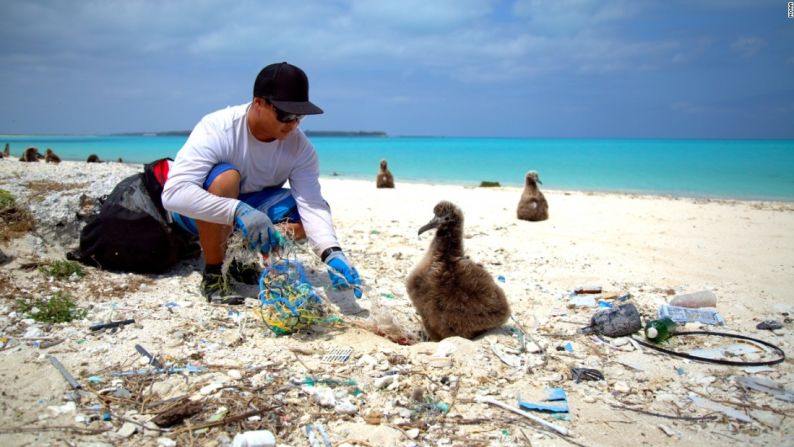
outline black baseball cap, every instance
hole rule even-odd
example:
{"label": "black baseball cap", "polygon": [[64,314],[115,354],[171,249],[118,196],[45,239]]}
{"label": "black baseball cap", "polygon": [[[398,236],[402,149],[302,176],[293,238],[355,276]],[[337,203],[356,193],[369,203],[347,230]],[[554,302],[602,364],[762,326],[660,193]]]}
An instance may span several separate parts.
{"label": "black baseball cap", "polygon": [[310,102],[308,96],[309,86],[307,77],[303,70],[286,62],[282,62],[269,65],[262,69],[256,78],[253,91],[254,97],[262,97],[270,101],[275,107],[285,112],[300,115],[311,115],[324,113],[322,109]]}

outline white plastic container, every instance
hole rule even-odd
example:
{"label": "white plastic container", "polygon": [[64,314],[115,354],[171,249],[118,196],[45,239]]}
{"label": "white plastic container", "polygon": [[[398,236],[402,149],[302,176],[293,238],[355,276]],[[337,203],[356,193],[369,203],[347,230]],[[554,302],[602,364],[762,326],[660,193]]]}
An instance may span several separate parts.
{"label": "white plastic container", "polygon": [[712,292],[708,290],[701,291],[690,293],[677,295],[669,302],[670,306],[693,308],[712,307],[716,307],[716,295]]}
{"label": "white plastic container", "polygon": [[250,431],[238,434],[233,438],[232,447],[275,447],[276,443],[274,435],[269,430],[259,430],[255,431]]}

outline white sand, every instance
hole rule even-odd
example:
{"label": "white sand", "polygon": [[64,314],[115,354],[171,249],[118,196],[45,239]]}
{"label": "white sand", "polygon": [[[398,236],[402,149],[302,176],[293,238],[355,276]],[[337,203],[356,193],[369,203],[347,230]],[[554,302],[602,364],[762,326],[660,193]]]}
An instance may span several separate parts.
{"label": "white sand", "polygon": [[[504,276],[503,286],[517,320],[546,351],[548,363],[527,373],[504,364],[491,352],[491,342],[510,345],[513,339],[505,334],[493,334],[472,342],[456,339],[450,367],[434,367],[429,357],[439,346],[434,342],[402,347],[367,331],[351,328],[275,338],[257,321],[250,318],[240,341],[225,308],[208,306],[197,293],[197,262],[183,264],[167,275],[152,276],[153,283],[130,293],[117,290],[141,277],[90,270],[87,278],[67,285],[50,282],[39,273],[22,271],[19,266],[39,255],[47,258],[61,256],[64,248],[38,243],[34,237],[3,243],[0,249],[18,258],[1,269],[19,295],[45,296],[53,287],[71,290],[92,308],[86,320],[56,326],[43,335],[64,337],[68,341],[45,351],[24,344],[0,351],[1,427],[73,425],[75,413],[39,419],[49,405],[60,405],[67,385],[44,357],[53,353],[80,379],[123,361],[137,361],[134,343],[179,360],[202,351],[204,364],[222,364],[242,370],[251,365],[269,365],[272,374],[290,377],[311,374],[355,378],[366,393],[352,400],[358,413],[343,420],[331,410],[320,411],[335,445],[345,439],[379,445],[527,445],[522,429],[535,445],[570,445],[538,432],[499,409],[468,402],[482,392],[513,405],[518,394],[535,396],[548,386],[565,387],[571,409],[570,422],[541,416],[572,431],[574,440],[585,445],[723,445],[727,442],[773,445],[790,438],[792,405],[756,391],[741,394],[734,377],[748,375],[742,368],[691,362],[616,342],[609,348],[575,332],[577,324],[587,322],[595,309],[566,309],[568,292],[580,285],[599,285],[608,291],[632,293],[632,300],[647,319],[674,293],[710,289],[717,295],[717,308],[727,323],[721,330],[755,336],[776,344],[789,353],[793,342],[791,322],[775,333],[754,328],[762,320],[794,317],[794,203],[744,202],[576,192],[546,191],[551,219],[534,224],[514,218],[520,188],[475,188],[401,183],[397,174],[395,190],[377,190],[372,182],[322,178],[323,191],[332,208],[340,242],[362,275],[367,293],[356,303],[349,294],[323,290],[329,284],[320,264],[304,253],[299,258],[311,269],[311,281],[350,318],[366,319],[366,310],[378,303],[413,330],[418,329],[402,282],[429,245],[432,232],[417,237],[417,229],[430,220],[435,202],[449,199],[465,212],[465,252],[495,276]],[[123,177],[139,167],[110,164],[63,163],[58,167],[0,159],[0,189],[10,189],[24,202],[37,203],[18,185],[34,177],[74,183]],[[413,441],[395,427],[404,422],[413,387],[422,386],[438,400],[455,403],[449,416],[484,417],[492,422],[457,426],[452,422],[422,431]],[[716,421],[697,423],[661,418],[612,408],[626,401],[646,410],[670,415],[699,416],[713,413],[694,406],[686,395],[693,391],[748,413],[754,422],[742,423],[722,416]],[[155,438],[136,434],[119,442],[112,434],[85,436],[51,430],[43,433],[0,434],[6,445],[20,445],[40,440],[74,439],[117,442],[126,445],[156,445]],[[11,299],[1,302],[0,331],[17,340],[32,325],[11,312]],[[115,320],[134,317],[137,323],[116,334],[88,335],[88,324],[111,317]],[[319,361],[321,354],[336,346],[352,346],[354,358],[346,365],[330,367]],[[606,377],[606,382],[574,384],[567,369],[573,366],[597,367]],[[794,369],[790,360],[755,375],[793,387]],[[385,370],[408,368],[396,389],[375,389],[373,383]],[[276,438],[285,445],[307,445],[300,428],[312,418],[307,418]],[[231,379],[220,373],[189,377],[193,386]],[[367,425],[362,416],[378,408],[386,415],[379,426]],[[439,382],[448,375],[460,377],[458,391]],[[175,385],[163,397],[193,390],[188,385]],[[574,353],[556,351],[564,342],[573,342]],[[408,357],[407,366],[392,362],[394,353]],[[287,347],[306,350],[299,363]],[[172,314],[161,305],[168,301],[181,304]],[[527,356],[529,363],[540,364],[540,356]],[[78,198],[62,198],[50,200],[61,204]],[[94,197],[110,192],[91,190]],[[217,428],[208,440],[217,441]]]}

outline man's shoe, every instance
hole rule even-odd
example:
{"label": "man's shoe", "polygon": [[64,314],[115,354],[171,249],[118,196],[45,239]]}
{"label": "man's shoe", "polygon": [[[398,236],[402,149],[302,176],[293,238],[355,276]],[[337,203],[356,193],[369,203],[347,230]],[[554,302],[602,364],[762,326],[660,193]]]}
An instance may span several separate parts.
{"label": "man's shoe", "polygon": [[200,287],[202,295],[206,297],[207,301],[212,304],[223,304],[236,305],[244,303],[244,297],[234,293],[227,279],[221,274],[204,273]]}
{"label": "man's shoe", "polygon": [[250,285],[256,285],[259,283],[259,279],[261,275],[261,271],[258,265],[254,263],[244,264],[235,258],[230,264],[228,268],[228,274],[235,280],[242,283]]}

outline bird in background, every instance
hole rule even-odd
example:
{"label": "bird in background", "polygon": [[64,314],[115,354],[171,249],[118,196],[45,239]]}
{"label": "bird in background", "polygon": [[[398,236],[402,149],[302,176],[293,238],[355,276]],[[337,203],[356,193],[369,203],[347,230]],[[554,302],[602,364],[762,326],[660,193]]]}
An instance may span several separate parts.
{"label": "bird in background", "polygon": [[529,171],[525,176],[525,186],[518,204],[517,211],[517,216],[519,220],[536,221],[542,221],[548,219],[548,204],[546,198],[540,190],[537,184],[542,184],[536,171]]}
{"label": "bird in background", "polygon": [[19,160],[19,161],[24,162],[37,162],[42,156],[35,147],[28,147],[23,153]]}
{"label": "bird in background", "polygon": [[61,161],[60,157],[56,154],[52,150],[51,148],[47,148],[45,155],[45,162],[48,163],[53,163],[57,164],[61,162]]}
{"label": "bird in background", "polygon": [[386,160],[380,160],[380,168],[378,174],[376,178],[376,188],[394,188],[394,179],[392,173],[389,171]]}

